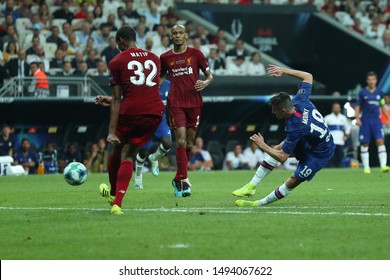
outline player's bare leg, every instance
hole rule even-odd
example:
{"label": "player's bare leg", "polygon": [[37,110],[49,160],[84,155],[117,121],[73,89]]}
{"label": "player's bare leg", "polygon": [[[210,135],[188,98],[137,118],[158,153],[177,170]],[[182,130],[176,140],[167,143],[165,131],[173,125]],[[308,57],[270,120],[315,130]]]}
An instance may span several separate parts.
{"label": "player's bare leg", "polygon": [[378,148],[378,155],[380,163],[381,172],[389,172],[390,170],[389,166],[387,166],[387,153],[386,148],[384,144],[384,139],[377,139],[376,142],[376,144]]}
{"label": "player's bare leg", "polygon": [[167,154],[171,148],[172,144],[172,142],[171,138],[167,136],[164,136],[160,138],[160,144],[157,149],[153,154],[149,155],[148,159],[149,159],[152,165],[152,173],[154,176],[158,176],[159,175],[159,171],[158,160]]}
{"label": "player's bare leg", "polygon": [[[268,154],[266,157],[260,165],[257,170],[250,182],[243,186],[243,187],[232,192],[233,195],[239,197],[248,196],[252,196],[255,194],[257,185],[270,173],[274,170],[278,163],[279,162],[270,156]],[[280,144],[274,147],[274,149],[281,150],[282,146],[283,143]]]}
{"label": "player's bare leg", "polygon": [[187,169],[188,161],[186,153],[186,143],[187,145],[186,136],[186,128],[184,127],[179,127],[174,130],[174,132],[176,140],[176,152],[177,172],[175,177],[172,182],[175,192],[175,196],[182,196],[182,188],[181,181],[187,179],[188,179],[188,173]]}
{"label": "player's bare leg", "polygon": [[240,207],[250,207],[263,206],[271,203],[281,199],[288,195],[291,191],[301,183],[302,182],[298,181],[294,175],[291,175],[284,183],[273,191],[268,195],[260,200],[254,201],[238,200],[236,201],[236,205]]}

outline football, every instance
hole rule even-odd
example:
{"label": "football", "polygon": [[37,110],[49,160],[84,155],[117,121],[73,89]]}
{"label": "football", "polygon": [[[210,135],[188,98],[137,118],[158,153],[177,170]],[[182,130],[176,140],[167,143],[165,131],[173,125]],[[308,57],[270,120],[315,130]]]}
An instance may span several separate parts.
{"label": "football", "polygon": [[77,162],[71,162],[65,167],[64,172],[64,177],[67,183],[68,183],[75,186],[83,184],[86,181],[88,174],[86,167],[81,163]]}

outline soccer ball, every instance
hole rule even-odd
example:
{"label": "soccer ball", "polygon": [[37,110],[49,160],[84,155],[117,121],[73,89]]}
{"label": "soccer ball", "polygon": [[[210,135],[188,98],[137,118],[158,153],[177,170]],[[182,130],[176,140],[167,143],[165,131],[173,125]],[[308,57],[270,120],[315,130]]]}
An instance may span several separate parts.
{"label": "soccer ball", "polygon": [[87,170],[85,166],[81,163],[77,162],[71,162],[65,167],[64,172],[64,177],[67,183],[71,185],[80,185],[84,183],[86,181],[87,177]]}

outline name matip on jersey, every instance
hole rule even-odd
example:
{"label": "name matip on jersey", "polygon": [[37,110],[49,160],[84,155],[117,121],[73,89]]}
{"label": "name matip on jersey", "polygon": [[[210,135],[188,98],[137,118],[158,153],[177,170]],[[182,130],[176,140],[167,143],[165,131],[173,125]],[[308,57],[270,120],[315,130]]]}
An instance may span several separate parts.
{"label": "name matip on jersey", "polygon": [[[304,144],[304,151],[316,156],[321,157],[333,153],[335,145],[331,134],[321,114],[309,99],[311,93],[312,85],[309,83],[301,82],[297,93],[292,100],[295,109],[293,114],[286,122],[285,130],[287,135],[282,148],[285,153],[292,154],[297,153],[296,149],[298,144],[300,145]],[[300,150],[303,147],[299,147]]]}
{"label": "name matip on jersey", "polygon": [[195,83],[199,78],[199,70],[205,72],[208,68],[208,63],[205,57],[201,51],[194,48],[188,47],[183,53],[177,54],[171,50],[165,53],[160,56],[161,64],[161,76],[165,76],[168,71],[170,76],[171,88],[168,98],[168,103],[170,107],[199,107],[203,105],[201,93],[194,88]]}
{"label": "name matip on jersey", "polygon": [[111,76],[110,81],[111,86],[119,85],[122,89],[122,98],[119,115],[162,115],[164,108],[159,92],[160,73],[161,67],[159,58],[151,52],[142,49],[132,48],[118,54],[110,61],[109,66]]}
{"label": "name matip on jersey", "polygon": [[382,101],[384,105],[384,94],[381,90],[377,88],[374,92],[371,93],[367,88],[363,88],[359,93],[357,103],[361,108],[362,118],[380,118],[380,117],[381,112],[380,107]]}

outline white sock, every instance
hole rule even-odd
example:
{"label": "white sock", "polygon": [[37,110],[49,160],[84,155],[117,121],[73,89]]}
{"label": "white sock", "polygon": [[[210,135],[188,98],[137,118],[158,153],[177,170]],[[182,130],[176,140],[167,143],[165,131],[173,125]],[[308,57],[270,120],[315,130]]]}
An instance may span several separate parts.
{"label": "white sock", "polygon": [[273,170],[278,163],[278,161],[270,156],[268,154],[267,157],[266,157],[258,168],[254,176],[250,182],[250,183],[255,185],[256,186]]}
{"label": "white sock", "polygon": [[293,189],[289,189],[284,183],[279,187],[277,188],[273,191],[267,196],[262,199],[259,200],[258,203],[259,206],[263,206],[281,199],[288,195],[292,190]]}
{"label": "white sock", "polygon": [[136,159],[136,172],[135,176],[138,177],[142,176],[142,170],[144,165],[145,159],[143,159],[138,155],[140,154],[137,154]]}
{"label": "white sock", "polygon": [[158,148],[154,153],[149,156],[150,159],[154,161],[158,160],[159,159],[168,153],[169,149],[167,150],[164,148],[162,144],[160,144]]}
{"label": "white sock", "polygon": [[386,166],[387,162],[387,154],[385,145],[380,145],[382,146],[378,146],[378,155],[380,163],[380,167],[382,168],[382,167]]}
{"label": "white sock", "polygon": [[370,168],[369,163],[369,158],[368,147],[361,146],[361,157],[364,169],[368,169]]}

